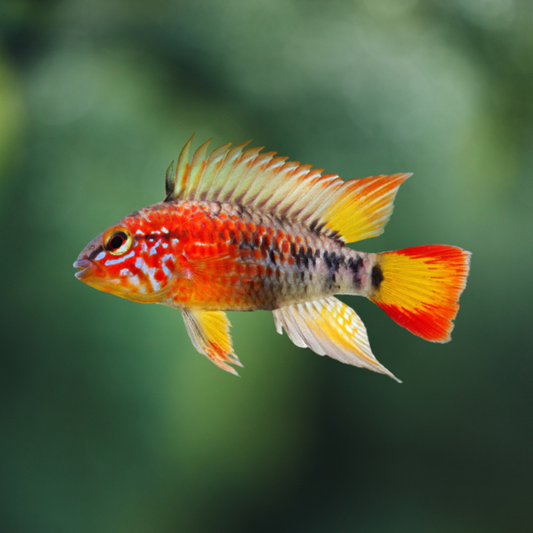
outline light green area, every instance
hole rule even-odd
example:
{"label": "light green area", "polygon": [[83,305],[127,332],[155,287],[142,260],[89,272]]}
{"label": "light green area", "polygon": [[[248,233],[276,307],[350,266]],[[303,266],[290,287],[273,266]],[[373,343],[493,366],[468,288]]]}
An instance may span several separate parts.
{"label": "light green area", "polygon": [[[0,277],[2,281],[0,380],[0,531],[69,533],[263,531],[330,533],[361,532],[525,532],[531,529],[533,421],[532,379],[533,223],[533,11],[526,0],[365,0],[163,1],[135,5],[119,0],[2,3],[0,11]],[[88,241],[128,213],[163,199],[165,170],[194,131],[196,147],[210,137],[213,145],[246,141],[348,178],[399,172],[415,172],[401,189],[384,236],[354,246],[368,252],[441,242],[473,251],[471,275],[450,345],[429,344],[401,329],[368,301],[346,297],[365,322],[374,353],[404,384],[303,351],[276,334],[270,312],[230,314],[235,350],[245,366],[239,379],[223,372],[193,350],[178,312],[159,306],[143,306],[96,291],[75,280],[72,263]]]}

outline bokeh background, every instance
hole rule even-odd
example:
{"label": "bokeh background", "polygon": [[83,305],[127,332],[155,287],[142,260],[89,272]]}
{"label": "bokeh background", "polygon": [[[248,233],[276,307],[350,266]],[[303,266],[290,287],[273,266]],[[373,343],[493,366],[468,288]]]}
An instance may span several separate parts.
{"label": "bokeh background", "polygon": [[[533,522],[533,240],[533,3],[529,0],[189,0],[136,3],[121,0],[1,1],[0,6],[0,329],[0,529],[1,533],[234,532],[526,532]],[[384,236],[357,244],[363,251],[380,251],[430,243],[456,244],[473,252],[472,271],[450,345],[434,345],[412,336],[365,299],[344,298],[365,320],[375,355],[405,383],[322,358],[276,334],[270,313],[230,314],[236,351],[245,366],[239,379],[221,371],[193,349],[177,310],[139,305],[91,289],[75,279],[72,263],[87,242],[125,214],[163,199],[164,172],[194,130],[196,146],[213,137],[213,146],[252,139],[254,144],[348,178],[400,172],[415,172],[401,189]]]}

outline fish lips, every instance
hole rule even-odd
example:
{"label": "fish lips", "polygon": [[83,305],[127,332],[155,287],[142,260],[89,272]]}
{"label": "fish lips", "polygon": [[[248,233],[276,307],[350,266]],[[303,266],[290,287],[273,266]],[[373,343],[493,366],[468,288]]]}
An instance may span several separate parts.
{"label": "fish lips", "polygon": [[98,269],[98,265],[97,265],[92,261],[86,258],[79,258],[73,263],[74,268],[81,270],[75,273],[76,278],[82,280],[89,276],[93,273],[95,268]]}

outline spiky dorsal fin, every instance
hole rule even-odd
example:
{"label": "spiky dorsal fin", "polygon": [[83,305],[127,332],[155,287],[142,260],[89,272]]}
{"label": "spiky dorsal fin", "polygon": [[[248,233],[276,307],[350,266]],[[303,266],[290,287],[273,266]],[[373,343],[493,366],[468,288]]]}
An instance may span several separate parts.
{"label": "spiky dorsal fin", "polygon": [[310,165],[302,165],[298,162],[288,161],[286,157],[275,157],[275,152],[259,153],[262,148],[244,149],[248,142],[230,148],[231,144],[223,145],[207,156],[208,141],[198,148],[189,164],[191,137],[180,154],[173,180],[166,179],[166,200],[201,200],[243,205],[251,209],[258,209],[305,225],[317,231],[336,236],[346,242],[353,242],[379,235],[392,214],[393,202],[399,187],[411,174],[384,175],[345,182],[336,174],[321,175],[323,169],[312,169]]}

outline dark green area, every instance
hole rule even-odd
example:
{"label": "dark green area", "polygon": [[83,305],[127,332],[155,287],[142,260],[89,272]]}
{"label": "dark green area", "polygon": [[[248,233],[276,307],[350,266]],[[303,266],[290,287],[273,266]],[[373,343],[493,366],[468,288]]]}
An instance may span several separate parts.
{"label": "dark green area", "polygon": [[[527,532],[533,522],[533,274],[533,4],[528,0],[330,0],[229,0],[126,2],[122,0],[4,1],[0,3],[0,249],[1,308],[0,403],[0,532],[5,533],[336,532]],[[356,245],[366,252],[437,243],[456,244],[473,252],[472,269],[450,345],[429,344],[401,329],[367,300],[346,298],[366,323],[374,353],[404,383],[322,358],[276,334],[270,313],[231,314],[235,349],[245,366],[239,379],[223,372],[193,350],[178,312],[158,306],[143,306],[96,291],[75,280],[72,262],[91,238],[131,211],[163,199],[165,170],[195,130],[195,146],[212,137],[213,145],[247,141],[347,178],[414,171],[401,189],[385,235]]]}

